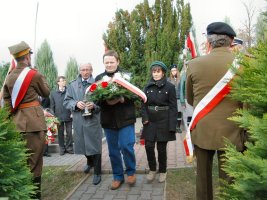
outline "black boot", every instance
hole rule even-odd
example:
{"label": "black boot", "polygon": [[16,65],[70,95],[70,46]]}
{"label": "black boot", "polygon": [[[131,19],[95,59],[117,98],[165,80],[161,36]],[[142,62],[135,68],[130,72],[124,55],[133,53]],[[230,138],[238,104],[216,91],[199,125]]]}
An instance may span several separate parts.
{"label": "black boot", "polygon": [[35,195],[33,195],[32,194],[31,199],[36,199],[41,200],[41,176],[39,177],[35,177],[33,180],[34,185],[37,187],[35,191]]}

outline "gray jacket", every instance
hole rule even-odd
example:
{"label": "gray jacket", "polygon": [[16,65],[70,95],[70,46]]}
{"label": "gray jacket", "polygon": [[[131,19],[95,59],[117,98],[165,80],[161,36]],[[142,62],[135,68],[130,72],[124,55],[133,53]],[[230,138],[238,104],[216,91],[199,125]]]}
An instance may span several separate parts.
{"label": "gray jacket", "polygon": [[82,115],[85,111],[78,109],[76,105],[78,101],[82,101],[84,97],[85,91],[88,86],[94,82],[94,78],[92,76],[89,81],[89,85],[85,87],[82,84],[82,80],[80,74],[77,79],[73,80],[69,85],[67,89],[63,104],[66,108],[71,110],[73,117],[74,139],[74,148],[75,154],[92,155],[101,154],[102,148],[102,138],[103,134],[102,132],[102,128],[100,124],[100,115],[99,113],[100,109],[97,105],[93,111],[93,115],[88,117],[83,117]]}

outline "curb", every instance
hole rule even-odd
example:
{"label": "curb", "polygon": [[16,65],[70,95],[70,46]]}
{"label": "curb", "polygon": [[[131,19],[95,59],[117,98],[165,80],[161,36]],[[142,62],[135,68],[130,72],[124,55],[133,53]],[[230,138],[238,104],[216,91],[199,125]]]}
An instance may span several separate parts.
{"label": "curb", "polygon": [[85,181],[86,179],[87,181],[87,178],[92,174],[88,174],[77,184],[78,185],[74,187],[72,191],[68,193],[68,194],[64,199],[64,200],[68,200],[73,194]]}

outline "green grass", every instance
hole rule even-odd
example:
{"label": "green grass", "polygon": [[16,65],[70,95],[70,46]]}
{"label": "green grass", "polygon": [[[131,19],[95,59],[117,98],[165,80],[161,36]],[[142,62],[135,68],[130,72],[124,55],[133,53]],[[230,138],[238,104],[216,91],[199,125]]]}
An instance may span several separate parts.
{"label": "green grass", "polygon": [[176,199],[183,200],[194,199],[195,193],[195,179],[196,175],[195,168],[181,168],[183,169],[173,170],[169,170],[167,176],[166,195],[166,199],[168,200],[172,200]]}
{"label": "green grass", "polygon": [[43,168],[42,181],[42,200],[60,200],[65,198],[81,181],[85,176],[85,174],[83,173],[75,172],[65,172],[65,169],[69,166],[62,166],[60,167],[45,167]]}
{"label": "green grass", "polygon": [[[184,200],[195,200],[196,198],[196,193],[195,195],[196,187],[196,167],[191,167],[193,168],[183,168],[175,170],[169,170],[167,175],[166,194],[166,200],[177,200],[175,199]],[[214,198],[218,187],[218,167],[216,159],[214,159],[213,174],[213,178]]]}

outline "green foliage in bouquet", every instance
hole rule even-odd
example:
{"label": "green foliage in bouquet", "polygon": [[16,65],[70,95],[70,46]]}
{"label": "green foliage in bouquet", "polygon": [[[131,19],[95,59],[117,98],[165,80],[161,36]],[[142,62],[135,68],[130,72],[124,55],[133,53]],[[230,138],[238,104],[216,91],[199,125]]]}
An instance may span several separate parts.
{"label": "green foliage in bouquet", "polygon": [[15,125],[12,120],[8,118],[9,112],[5,107],[0,110],[0,197],[7,197],[12,200],[17,199],[24,200],[28,200],[29,198],[34,192],[35,187],[32,182],[33,177],[27,164],[27,155],[24,141],[21,134],[16,131]]}
{"label": "green foliage in bouquet", "polygon": [[237,78],[234,82],[231,97],[246,104],[247,109],[242,109],[237,111],[235,116],[230,119],[240,124],[243,129],[247,130],[248,136],[247,142],[245,143],[246,149],[243,153],[237,152],[235,146],[227,142],[227,147],[225,148],[226,154],[224,169],[235,181],[231,184],[224,182],[219,194],[219,199],[232,199],[253,200],[267,199],[267,121],[267,40],[257,46],[252,52],[253,57],[249,57],[243,56],[241,63],[243,67],[243,71],[237,74]]}
{"label": "green foliage in bouquet", "polygon": [[89,97],[91,101],[98,102],[105,100],[109,100],[119,98],[123,96],[124,98],[133,99],[137,99],[137,97],[135,94],[116,83],[114,82],[106,82],[104,81],[98,84],[96,83],[92,84],[89,91],[90,91],[90,95],[88,95],[88,99]]}

